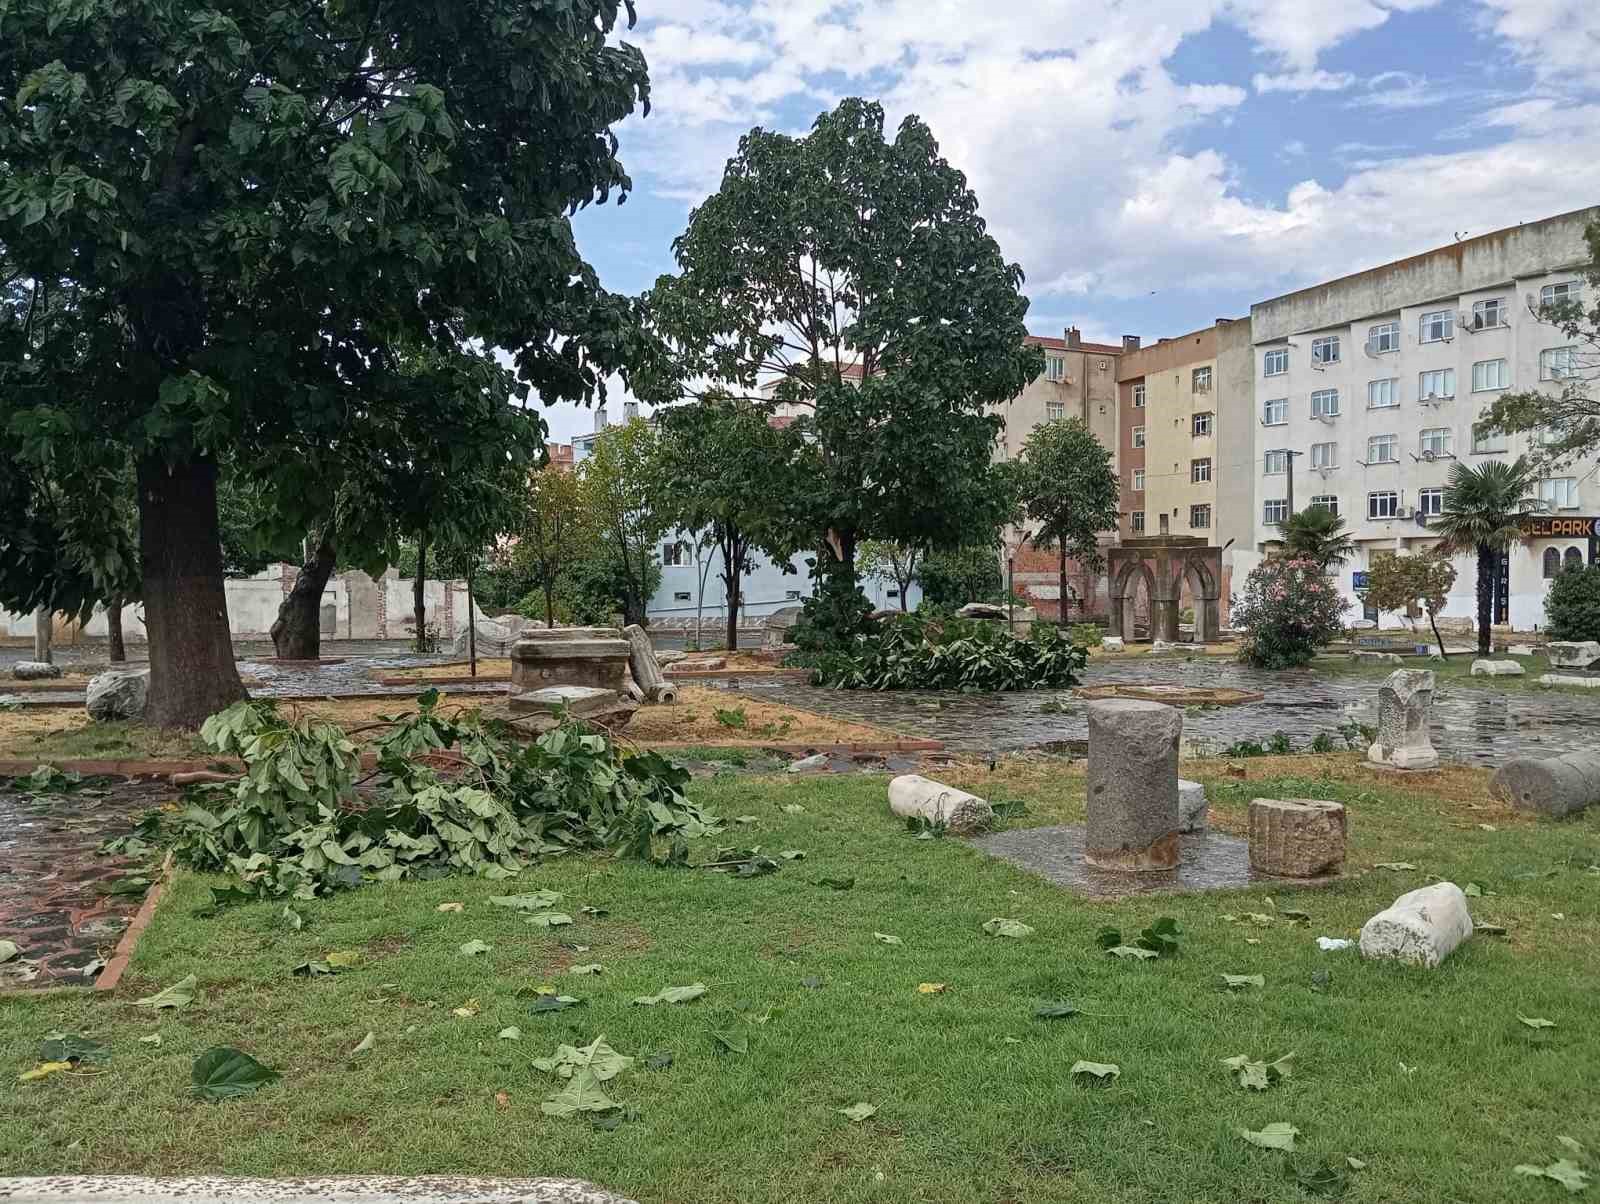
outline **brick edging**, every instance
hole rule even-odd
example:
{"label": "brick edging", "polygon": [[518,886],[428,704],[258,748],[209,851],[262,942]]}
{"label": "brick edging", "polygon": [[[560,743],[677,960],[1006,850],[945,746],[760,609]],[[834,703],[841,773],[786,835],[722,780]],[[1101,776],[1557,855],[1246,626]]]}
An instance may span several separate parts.
{"label": "brick edging", "polygon": [[141,935],[149,925],[170,881],[174,863],[173,853],[169,850],[162,865],[160,878],[147,892],[139,910],[122,936],[112,957],[94,981],[93,990],[110,992],[116,988],[128,965]]}

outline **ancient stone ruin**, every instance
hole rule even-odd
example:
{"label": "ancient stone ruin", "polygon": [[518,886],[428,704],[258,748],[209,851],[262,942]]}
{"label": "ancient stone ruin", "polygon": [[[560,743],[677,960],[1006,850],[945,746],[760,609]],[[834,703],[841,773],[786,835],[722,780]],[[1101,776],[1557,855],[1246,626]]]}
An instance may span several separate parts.
{"label": "ancient stone ruin", "polygon": [[1346,854],[1346,811],[1341,804],[1320,800],[1259,798],[1250,803],[1248,818],[1249,857],[1252,869],[1275,877],[1314,878],[1337,874],[1342,870]]}
{"label": "ancient stone ruin", "polygon": [[1182,712],[1163,704],[1123,699],[1092,702],[1087,707],[1089,752],[1085,860],[1099,868],[1129,871],[1155,871],[1176,869],[1179,861],[1178,757],[1182,726]]}
{"label": "ancient stone ruin", "polygon": [[919,820],[957,835],[962,835],[988,827],[994,820],[993,809],[987,801],[969,793],[919,775],[911,774],[895,777],[889,784],[888,795],[891,812],[899,817]]}
{"label": "ancient stone ruin", "polygon": [[512,677],[507,707],[525,730],[542,731],[559,724],[562,712],[612,730],[625,726],[639,705],[625,694],[632,645],[616,628],[527,628],[511,649]]}
{"label": "ancient stone ruin", "polygon": [[1557,818],[1577,813],[1600,801],[1600,751],[1581,750],[1550,758],[1515,758],[1505,763],[1495,774],[1491,783],[1491,795],[1519,809]]}
{"label": "ancient stone ruin", "polygon": [[1369,750],[1369,760],[1373,763],[1403,770],[1423,770],[1438,767],[1439,758],[1431,743],[1429,731],[1435,676],[1432,671],[1402,669],[1392,673],[1380,689],[1377,738]]}
{"label": "ancient stone ruin", "polygon": [[1359,949],[1364,957],[1392,959],[1429,968],[1436,967],[1461,943],[1473,934],[1474,929],[1464,892],[1453,882],[1440,882],[1403,894],[1388,908],[1370,918],[1360,930]]}

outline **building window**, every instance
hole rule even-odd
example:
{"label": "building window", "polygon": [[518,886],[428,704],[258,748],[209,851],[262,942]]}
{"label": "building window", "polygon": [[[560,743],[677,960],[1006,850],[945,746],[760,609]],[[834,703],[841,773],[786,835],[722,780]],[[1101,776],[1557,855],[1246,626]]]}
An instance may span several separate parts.
{"label": "building window", "polygon": [[1324,389],[1311,392],[1310,396],[1311,414],[1312,418],[1337,417],[1340,412],[1338,389]]}
{"label": "building window", "polygon": [[1495,359],[1475,362],[1472,367],[1472,388],[1473,392],[1507,389],[1510,384],[1507,359]]}
{"label": "building window", "polygon": [[1290,455],[1287,450],[1271,450],[1264,453],[1264,475],[1279,475],[1288,473]]}
{"label": "building window", "polygon": [[1141,468],[1132,470],[1132,489],[1137,492],[1145,490],[1146,470]]}
{"label": "building window", "polygon": [[1047,380],[1053,382],[1059,382],[1064,381],[1066,376],[1065,363],[1065,358],[1062,356],[1046,355],[1045,375]]}
{"label": "building window", "polygon": [[1399,349],[1400,329],[1398,322],[1389,322],[1376,325],[1368,329],[1367,350],[1373,354],[1393,353]]}
{"label": "building window", "polygon": [[1146,443],[1146,428],[1142,425],[1132,427],[1132,447],[1136,449],[1144,448]]}
{"label": "building window", "polygon": [[1213,415],[1209,411],[1193,414],[1192,429],[1194,437],[1207,437],[1211,435]]}
{"label": "building window", "polygon": [[1275,349],[1265,352],[1263,362],[1263,375],[1269,377],[1288,373],[1288,349]]}
{"label": "building window", "polygon": [[674,594],[674,600],[677,602],[689,602],[692,596],[689,591],[676,591]]}
{"label": "building window", "polygon": [[1425,458],[1434,458],[1451,455],[1453,451],[1453,430],[1449,428],[1429,428],[1421,431],[1419,438],[1419,452]]}
{"label": "building window", "polygon": [[1205,530],[1211,528],[1212,508],[1210,504],[1196,504],[1190,506],[1190,529]]}
{"label": "building window", "polygon": [[1310,500],[1309,507],[1326,511],[1331,514],[1337,516],[1340,511],[1338,495],[1313,495]]}
{"label": "building window", "polygon": [[1065,408],[1064,403],[1058,402],[1050,402],[1046,404],[1046,417],[1047,421],[1058,421],[1063,419],[1065,415]]}
{"label": "building window", "polygon": [[1270,426],[1287,424],[1288,418],[1288,400],[1285,398],[1266,400],[1263,404],[1263,424]]}
{"label": "building window", "polygon": [[1145,409],[1146,401],[1146,386],[1142,383],[1134,385],[1132,392],[1132,403],[1134,408]]}
{"label": "building window", "polygon": [[1436,517],[1442,513],[1443,507],[1444,489],[1440,487],[1429,487],[1419,490],[1417,512],[1424,517]]}
{"label": "building window", "polygon": [[1455,312],[1451,310],[1440,310],[1423,313],[1419,318],[1419,342],[1426,343],[1449,340],[1453,337]]}
{"label": "building window", "polygon": [[1476,301],[1472,309],[1472,325],[1474,330],[1502,327],[1508,325],[1508,316],[1505,299],[1497,297]]}
{"label": "building window", "polygon": [[1399,508],[1399,494],[1395,491],[1376,491],[1368,494],[1368,520],[1392,519],[1397,516]]}
{"label": "building window", "polygon": [[1327,336],[1313,339],[1311,345],[1311,356],[1313,364],[1332,364],[1340,361],[1340,340],[1338,336]]}
{"label": "building window", "polygon": [[1280,524],[1288,518],[1289,513],[1287,499],[1268,499],[1263,502],[1263,521],[1268,524]]}
{"label": "building window", "polygon": [[1545,381],[1555,381],[1567,379],[1575,374],[1576,364],[1576,349],[1572,347],[1546,349],[1540,352],[1540,380]]}
{"label": "building window", "polygon": [[688,545],[680,541],[663,544],[661,554],[661,562],[663,566],[681,566],[688,563]]}
{"label": "building window", "polygon": [[1398,463],[1398,437],[1392,434],[1369,436],[1367,447],[1367,464]]}
{"label": "building window", "polygon": [[1584,565],[1583,553],[1577,546],[1569,546],[1564,554],[1563,563],[1563,569],[1576,568],[1581,569]]}
{"label": "building window", "polygon": [[1419,381],[1419,400],[1436,399],[1447,399],[1455,397],[1455,369],[1443,369],[1420,373]]}
{"label": "building window", "polygon": [[1563,567],[1562,554],[1559,549],[1552,547],[1546,549],[1543,555],[1543,578],[1552,579],[1560,573]]}
{"label": "building window", "polygon": [[801,592],[798,590],[786,590],[786,600],[792,601],[801,599]]}
{"label": "building window", "polygon": [[1211,481],[1212,471],[1212,461],[1209,457],[1191,460],[1191,483],[1204,483]]}
{"label": "building window", "polygon": [[1475,454],[1499,453],[1507,451],[1507,437],[1505,432],[1487,426],[1479,425],[1474,427],[1472,450]]}
{"label": "building window", "polygon": [[1327,469],[1338,468],[1338,445],[1334,442],[1313,443],[1310,450],[1311,458],[1311,466],[1316,469]]}
{"label": "building window", "polygon": [[1192,392],[1210,392],[1212,385],[1212,369],[1209,365],[1192,370]]}
{"label": "building window", "polygon": [[886,590],[886,597],[890,599],[897,599],[899,596],[899,591],[896,587]]}
{"label": "building window", "polygon": [[1581,292],[1581,282],[1573,280],[1545,285],[1540,289],[1540,303],[1541,307],[1577,299]]}
{"label": "building window", "polygon": [[1368,409],[1391,408],[1399,405],[1398,380],[1390,379],[1369,381],[1368,388]]}
{"label": "building window", "polygon": [[1537,495],[1549,508],[1561,510],[1578,508],[1578,491],[1576,478],[1556,478],[1538,481]]}
{"label": "building window", "polygon": [[1141,510],[1131,511],[1130,518],[1130,528],[1133,533],[1142,533],[1145,529],[1145,511]]}

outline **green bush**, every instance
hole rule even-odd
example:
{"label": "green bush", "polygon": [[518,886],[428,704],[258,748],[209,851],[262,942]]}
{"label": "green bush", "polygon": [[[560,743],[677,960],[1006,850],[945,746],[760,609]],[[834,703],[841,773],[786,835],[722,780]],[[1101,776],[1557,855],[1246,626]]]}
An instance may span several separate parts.
{"label": "green bush", "polygon": [[951,550],[929,553],[917,572],[922,591],[922,606],[954,610],[972,601],[991,601],[1003,603],[1005,598],[999,559],[995,548],[987,546],[970,546]]}
{"label": "green bush", "polygon": [[1053,625],[1035,624],[1028,639],[1016,639],[1002,624],[956,619],[930,620],[919,613],[882,620],[871,634],[860,636],[849,650],[819,655],[813,666],[812,684],[871,690],[925,689],[988,692],[1070,687],[1078,682],[1078,673],[1086,662],[1086,653]]}
{"label": "green bush", "polygon": [[1340,637],[1344,630],[1342,616],[1347,606],[1334,584],[1324,576],[1321,567],[1311,560],[1270,557],[1249,573],[1242,596],[1234,600],[1230,614],[1233,626],[1243,632],[1241,659],[1258,668],[1277,669],[1307,665],[1318,650]]}
{"label": "green bush", "polygon": [[1081,647],[1088,648],[1099,647],[1103,642],[1105,635],[1104,629],[1097,624],[1091,623],[1079,623],[1071,626],[1068,630],[1069,637],[1073,643]]}
{"label": "green bush", "polygon": [[791,657],[790,664],[805,659],[814,664],[816,656],[837,652],[849,647],[854,640],[868,630],[872,606],[859,587],[858,579],[853,571],[839,564],[830,565],[828,571],[820,573],[813,563],[813,577],[817,589],[802,602],[802,613],[790,630],[794,645],[804,657]]}
{"label": "green bush", "polygon": [[1600,566],[1569,568],[1556,575],[1549,586],[1545,606],[1549,636],[1555,641],[1585,641],[1600,640]]}

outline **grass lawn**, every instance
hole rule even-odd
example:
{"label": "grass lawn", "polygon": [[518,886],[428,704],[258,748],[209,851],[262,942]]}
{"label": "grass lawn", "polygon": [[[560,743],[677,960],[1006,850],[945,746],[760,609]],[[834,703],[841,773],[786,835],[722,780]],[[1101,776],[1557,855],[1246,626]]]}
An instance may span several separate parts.
{"label": "grass lawn", "polygon": [[1444,661],[1436,661],[1426,657],[1404,656],[1400,665],[1350,660],[1344,655],[1321,656],[1310,665],[1314,671],[1342,676],[1356,676],[1380,680],[1386,678],[1398,668],[1431,670],[1436,674],[1437,684],[1502,690],[1547,692],[1552,690],[1565,693],[1586,694],[1592,692],[1583,687],[1541,686],[1537,679],[1543,674],[1571,672],[1552,667],[1545,656],[1515,657],[1504,654],[1493,654],[1490,659],[1514,661],[1525,669],[1524,676],[1476,677],[1471,676],[1471,665],[1477,658],[1476,654],[1452,652]]}
{"label": "grass lawn", "polygon": [[[1554,1162],[1562,1134],[1600,1148],[1600,1048],[1591,1029],[1600,970],[1600,814],[1562,824],[1529,821],[1489,803],[1482,771],[1462,769],[1400,781],[1343,756],[1251,760],[1245,782],[1215,764],[1184,767],[1211,782],[1215,822],[1237,832],[1253,795],[1335,797],[1351,807],[1351,880],[1328,888],[1091,903],[949,840],[916,840],[887,815],[882,775],[766,778],[726,775],[694,783],[691,793],[726,816],[757,816],[725,839],[808,855],[754,880],[583,857],[555,861],[511,883],[451,879],[364,888],[304,906],[305,930],[289,931],[272,903],[196,918],[211,880],[180,874],[114,998],[67,995],[0,1001],[0,1174],[97,1172],[298,1175],[364,1172],[582,1176],[645,1201],[1233,1202],[1302,1200],[1288,1165],[1359,1158],[1346,1199],[1401,1203],[1564,1199],[1557,1184],[1514,1177],[1514,1164]],[[1316,950],[1317,934],[1352,936],[1369,915],[1432,874],[1482,885],[1476,916],[1508,926],[1508,938],[1476,936],[1433,973]],[[599,1037],[639,1061],[607,1087],[639,1116],[614,1131],[541,1115],[539,1101],[555,1087],[529,1060]],[[1081,818],[1082,771],[1042,759],[952,771],[952,782],[1029,803],[1028,825]],[[207,1105],[188,1094],[191,1060],[215,1044],[238,1045],[284,1076],[249,1098]],[[110,1059],[90,1072],[15,1083],[50,1030],[84,1033],[110,1045]],[[1185,930],[1179,956],[1135,963],[1099,953],[1092,939],[1105,923],[1132,933],[1165,914]],[[560,891],[576,924],[547,932],[486,898],[542,888]],[[1237,1053],[1270,1060],[1295,1051],[1295,1074],[1264,1093],[1246,1092],[1218,1063]],[[194,973],[203,993],[182,1011],[147,1012],[132,1001]],[[1236,1135],[1281,1120],[1302,1130],[1298,1155],[1255,1148]],[[360,965],[335,977],[294,978],[290,967],[334,950],[360,950]],[[586,1001],[583,1007],[537,1015],[515,991],[545,983]],[[1119,1064],[1122,1076],[1105,1089],[1076,1084],[1067,1071],[1076,1059]],[[709,993],[685,1005],[630,1006],[633,997],[698,981]],[[1052,1022],[1032,1018],[1038,1002],[1065,996],[1090,1013]],[[984,935],[990,917],[1019,918],[1036,931],[1020,941]],[[1310,927],[1248,921],[1277,907],[1310,911]],[[1265,988],[1224,991],[1222,973],[1264,974]],[[712,1030],[748,1039],[747,1054],[717,1054]],[[861,1100],[879,1111],[859,1125],[837,1111]],[[480,957],[458,952],[474,938],[493,946]],[[599,977],[566,973],[586,962],[605,966]],[[671,1067],[648,1070],[645,1059],[667,1050]],[[821,878],[855,879],[849,891],[816,884]],[[1536,1032],[1517,1014],[1556,1022]],[[1372,870],[1402,860],[1417,871]],[[351,1053],[370,1030],[375,1048]]]}

